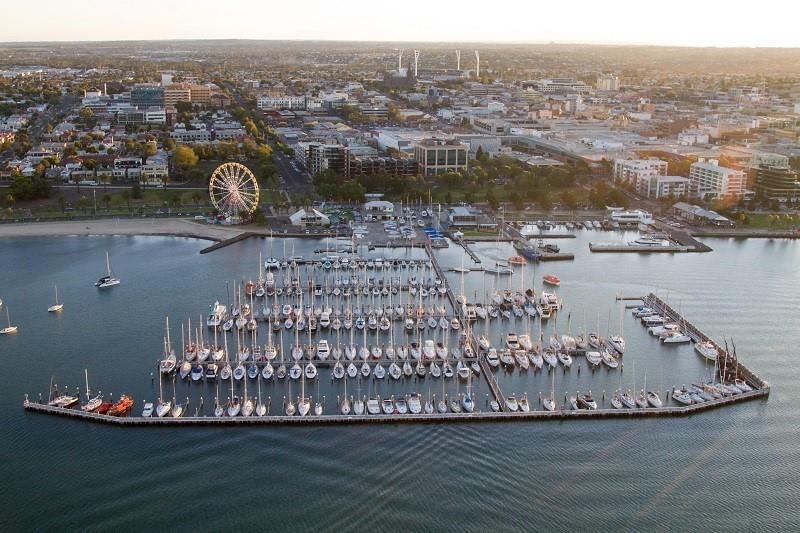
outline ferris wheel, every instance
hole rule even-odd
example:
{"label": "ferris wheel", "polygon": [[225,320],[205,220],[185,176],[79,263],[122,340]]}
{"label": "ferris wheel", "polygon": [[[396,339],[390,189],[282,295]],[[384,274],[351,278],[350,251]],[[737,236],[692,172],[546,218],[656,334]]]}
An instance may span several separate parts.
{"label": "ferris wheel", "polygon": [[241,215],[252,213],[258,205],[259,197],[259,189],[257,181],[252,172],[244,165],[234,162],[227,162],[216,168],[210,177],[209,186],[210,199],[215,208],[222,214],[237,218]]}

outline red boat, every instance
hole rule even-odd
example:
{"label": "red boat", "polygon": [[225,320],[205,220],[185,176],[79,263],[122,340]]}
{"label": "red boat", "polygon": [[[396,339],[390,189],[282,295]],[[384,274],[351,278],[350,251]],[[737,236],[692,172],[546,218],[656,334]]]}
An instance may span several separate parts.
{"label": "red boat", "polygon": [[543,278],[544,283],[555,286],[560,286],[560,280],[557,276],[547,274],[549,275],[544,275]]}
{"label": "red boat", "polygon": [[100,405],[94,412],[98,413],[99,414],[106,414],[113,405],[112,403],[108,402],[104,402],[100,404]]}
{"label": "red boat", "polygon": [[111,416],[122,416],[130,410],[133,405],[133,399],[126,395],[124,395],[108,410],[107,414]]}

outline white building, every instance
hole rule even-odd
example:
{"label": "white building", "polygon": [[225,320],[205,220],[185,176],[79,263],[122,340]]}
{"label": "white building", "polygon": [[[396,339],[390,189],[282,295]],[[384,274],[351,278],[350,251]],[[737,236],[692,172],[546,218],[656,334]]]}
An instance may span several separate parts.
{"label": "white building", "polygon": [[615,180],[635,184],[641,179],[645,179],[657,176],[667,176],[668,162],[653,158],[651,159],[642,159],[634,160],[616,159],[614,163],[614,170],[613,172]]}
{"label": "white building", "polygon": [[365,203],[363,208],[365,213],[366,214],[378,219],[391,219],[394,215],[394,205],[392,202],[381,200],[374,200]]}
{"label": "white building", "polygon": [[620,80],[618,76],[610,74],[605,74],[598,76],[596,86],[597,89],[601,91],[618,91],[620,87]]}
{"label": "white building", "polygon": [[289,216],[290,223],[295,226],[305,227],[322,226],[330,225],[330,220],[328,216],[313,208],[309,211],[302,208],[300,210]]}
{"label": "white building", "polygon": [[716,199],[734,197],[739,197],[744,194],[746,186],[746,177],[744,171],[720,166],[714,162],[698,162],[691,165],[690,169],[691,191],[696,197]]}
{"label": "white building", "polygon": [[635,190],[639,194],[649,198],[660,198],[670,196],[676,197],[689,194],[691,181],[687,178],[679,176],[668,176],[654,175],[637,177],[635,184]]}
{"label": "white building", "polygon": [[307,110],[306,96],[282,95],[280,96],[265,96],[259,97],[257,105],[259,109],[266,110],[271,110],[275,109],[284,110]]}

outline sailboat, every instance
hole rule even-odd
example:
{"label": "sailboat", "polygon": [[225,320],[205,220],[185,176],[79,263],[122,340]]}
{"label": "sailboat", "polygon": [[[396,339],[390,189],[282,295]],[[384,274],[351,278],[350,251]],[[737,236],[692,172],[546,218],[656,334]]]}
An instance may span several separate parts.
{"label": "sailboat", "polygon": [[95,284],[98,288],[109,288],[120,284],[121,280],[113,276],[110,265],[110,260],[108,252],[106,254],[106,275],[100,278]]}
{"label": "sailboat", "polygon": [[298,411],[301,416],[305,416],[309,413],[311,406],[310,399],[305,396],[304,386],[305,384],[305,373],[304,371],[301,380],[301,394],[298,400]]}
{"label": "sailboat", "polygon": [[168,317],[166,317],[165,322],[164,351],[164,358],[160,361],[159,366],[160,373],[166,375],[170,374],[175,370],[177,362],[175,354],[171,346],[169,331],[169,324]]}
{"label": "sailboat", "polygon": [[184,405],[180,403],[177,403],[176,398],[176,380],[173,375],[173,399],[172,401],[173,405],[171,415],[174,418],[178,418],[182,416],[184,411]]}
{"label": "sailboat", "polygon": [[158,418],[163,417],[167,415],[171,410],[172,406],[172,402],[170,401],[165,402],[163,398],[163,391],[162,380],[159,376],[159,402],[156,408],[156,414]]}
{"label": "sailboat", "polygon": [[85,373],[86,395],[87,403],[81,406],[81,410],[85,412],[91,412],[98,408],[102,402],[102,395],[98,393],[94,398],[91,397],[90,392],[88,381],[88,371],[89,370],[85,369]]}
{"label": "sailboat", "polygon": [[554,368],[551,372],[552,376],[550,396],[543,399],[543,406],[546,410],[551,412],[555,411],[556,406],[555,395],[555,385],[554,387],[555,379],[555,371]]}
{"label": "sailboat", "polygon": [[57,286],[53,286],[55,287],[55,303],[48,307],[48,312],[58,312],[62,310],[64,306],[64,304],[59,302],[58,297],[58,293]]}
{"label": "sailboat", "polygon": [[12,325],[10,321],[10,316],[8,307],[6,304],[7,325],[8,326],[0,330],[0,334],[12,334],[16,333],[18,329],[16,325]]}
{"label": "sailboat", "polygon": [[619,327],[620,327],[618,335],[610,335],[608,341],[612,348],[622,355],[625,349],[625,341],[623,335],[623,307],[624,306],[620,305],[620,318]]}

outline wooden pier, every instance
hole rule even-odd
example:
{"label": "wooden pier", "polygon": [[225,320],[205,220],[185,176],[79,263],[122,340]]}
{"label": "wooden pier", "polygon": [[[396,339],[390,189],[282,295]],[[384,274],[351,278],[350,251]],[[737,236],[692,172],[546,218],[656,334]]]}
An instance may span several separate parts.
{"label": "wooden pier", "polygon": [[234,237],[217,242],[201,250],[199,254],[206,254],[231,245],[242,241],[259,234],[252,232],[244,232]]}
{"label": "wooden pier", "polygon": [[664,246],[636,245],[632,245],[608,243],[589,243],[589,248],[591,252],[600,253],[686,253],[694,251],[687,246],[670,245]]}
{"label": "wooden pier", "polygon": [[384,423],[382,424],[461,422],[496,422],[581,419],[631,418],[677,416],[686,416],[737,403],[767,397],[768,389],[757,390],[689,406],[653,408],[578,410],[560,409],[552,412],[537,410],[526,412],[493,412],[479,411],[471,413],[363,415],[328,415],[290,416],[280,415],[237,417],[196,416],[175,418],[169,417],[114,416],[84,412],[78,409],[61,408],[24,400],[22,408],[31,412],[62,416],[93,422],[125,426],[148,426],[155,427],[197,425],[207,426],[230,425],[310,425]]}

